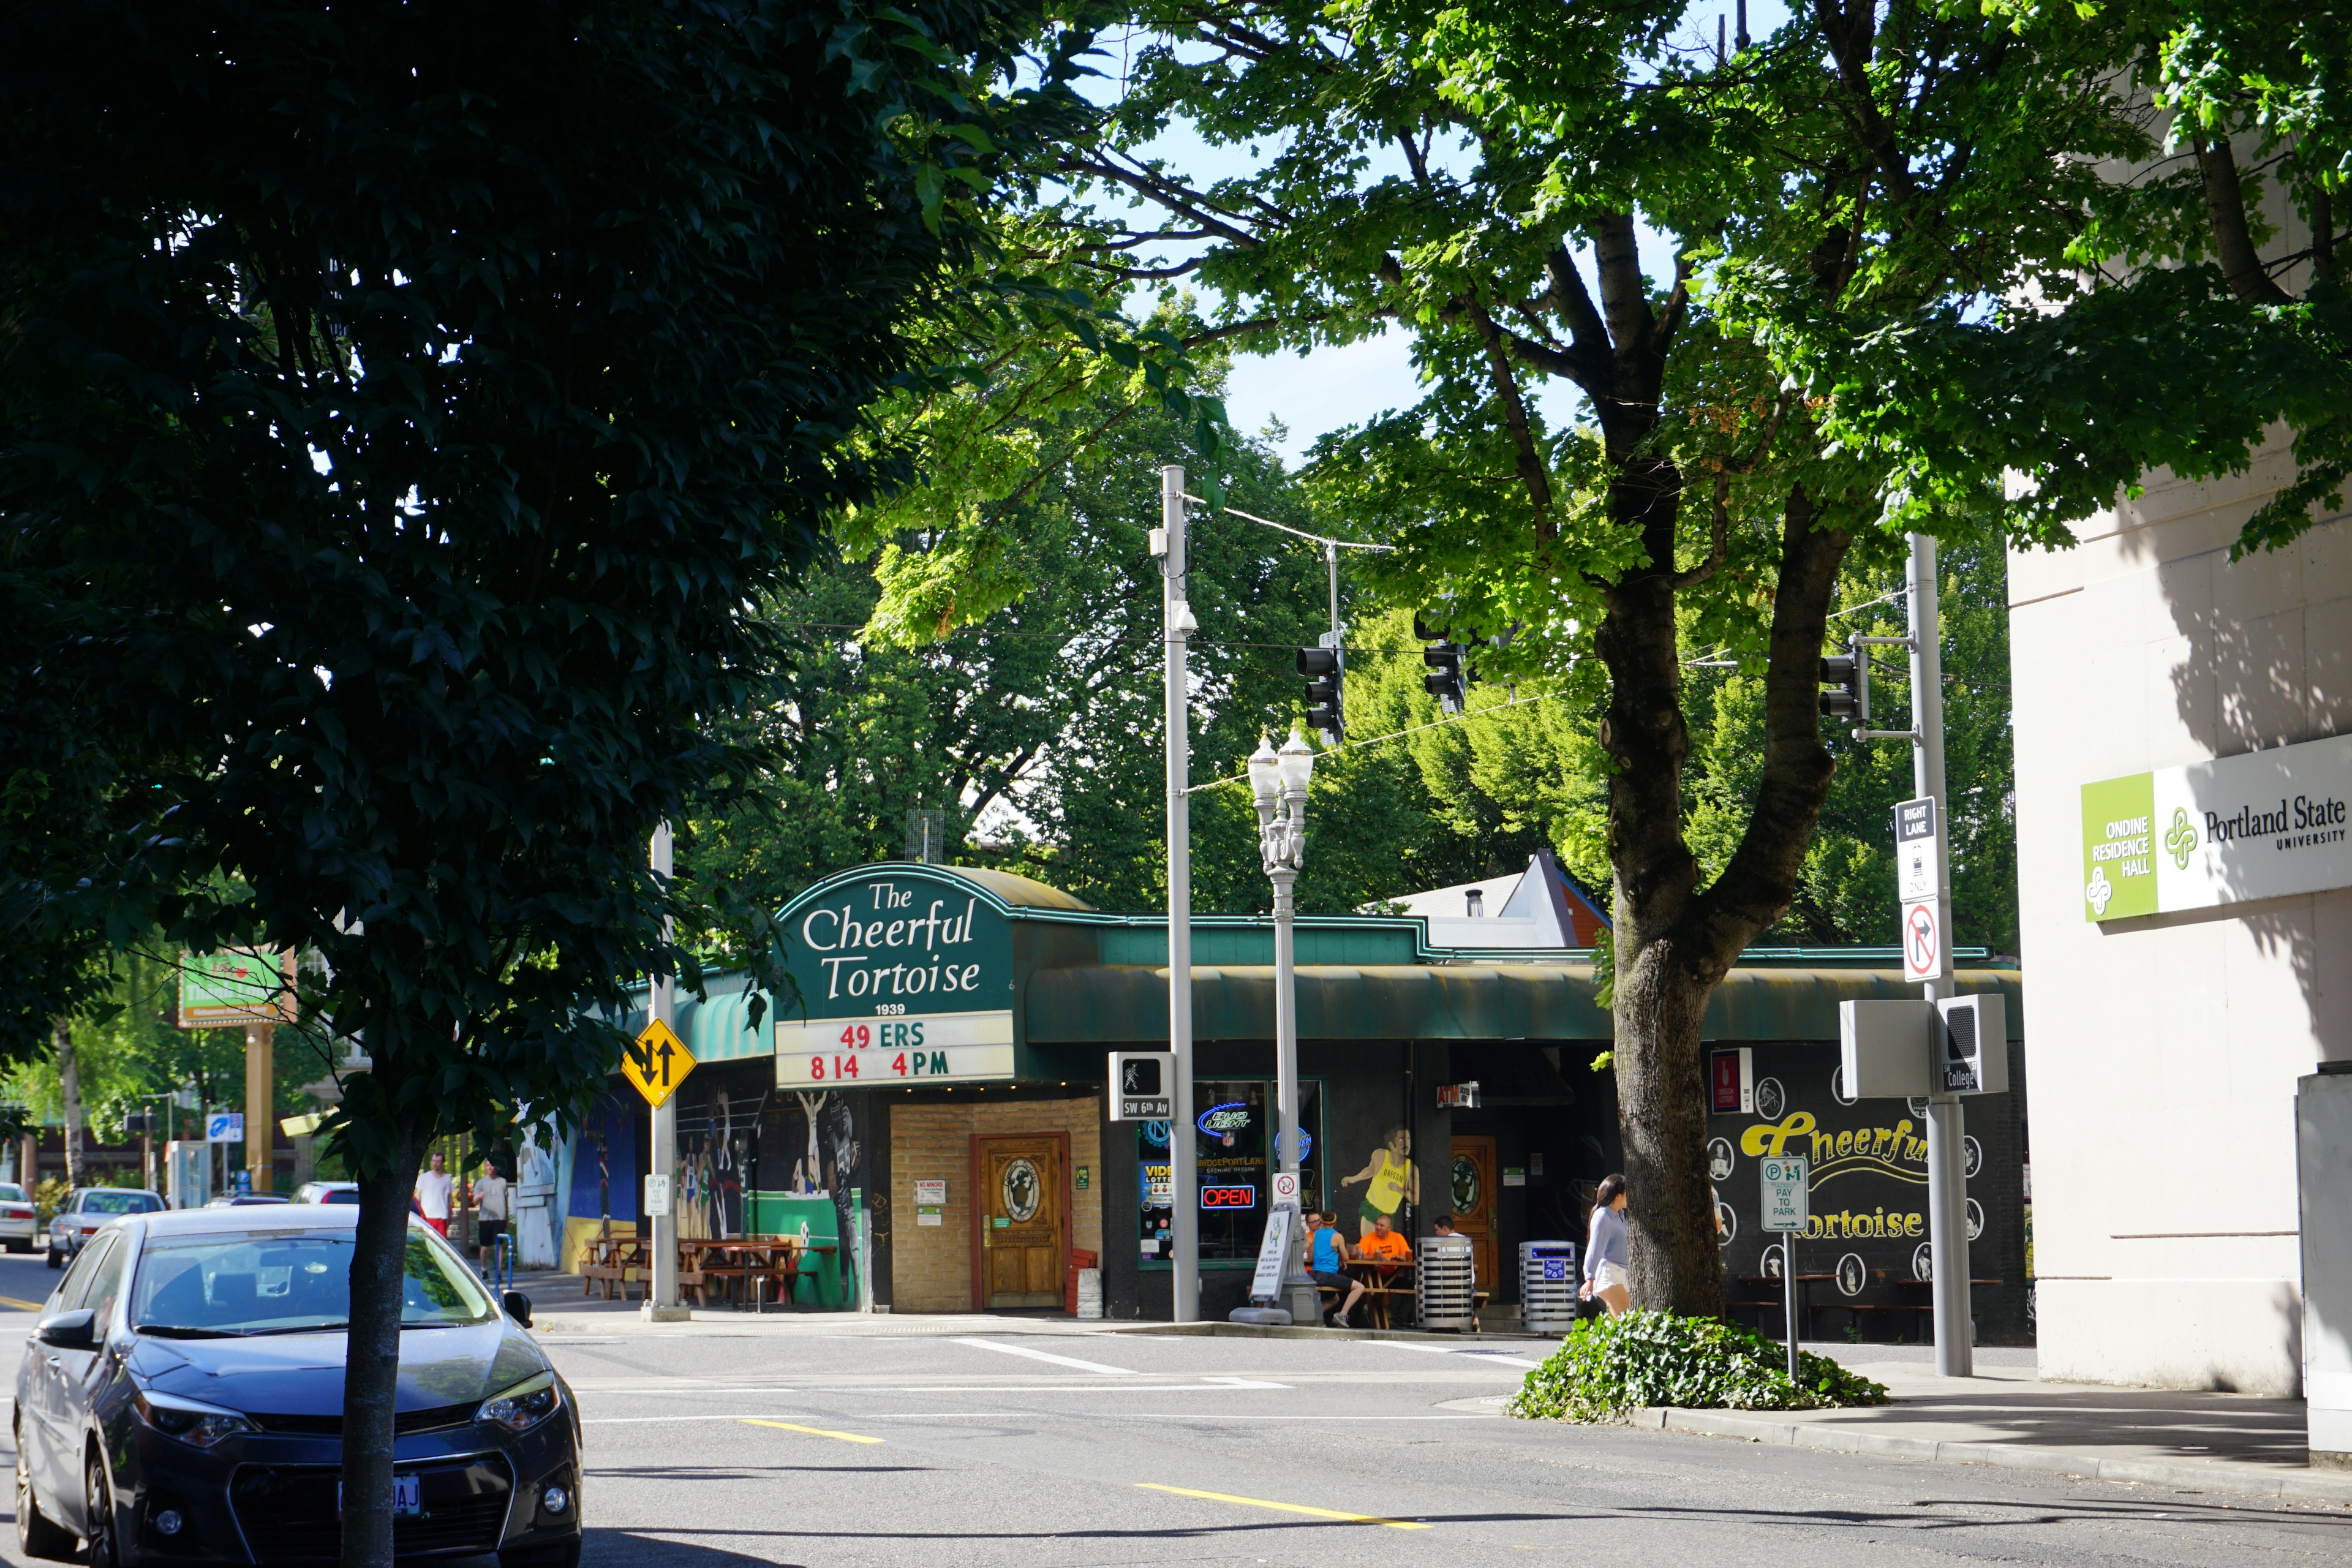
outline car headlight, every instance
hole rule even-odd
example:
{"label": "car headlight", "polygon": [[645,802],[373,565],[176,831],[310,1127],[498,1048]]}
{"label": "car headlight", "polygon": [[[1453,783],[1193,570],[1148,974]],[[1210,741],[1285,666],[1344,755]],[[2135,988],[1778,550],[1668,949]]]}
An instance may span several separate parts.
{"label": "car headlight", "polygon": [[258,1427],[244,1415],[231,1410],[142,1388],[134,1399],[134,1409],[140,1419],[157,1432],[194,1447],[206,1450],[229,1436],[257,1432]]}
{"label": "car headlight", "polygon": [[562,1399],[552,1371],[547,1371],[518,1384],[483,1402],[476,1419],[520,1432],[530,1428],[561,1408]]}

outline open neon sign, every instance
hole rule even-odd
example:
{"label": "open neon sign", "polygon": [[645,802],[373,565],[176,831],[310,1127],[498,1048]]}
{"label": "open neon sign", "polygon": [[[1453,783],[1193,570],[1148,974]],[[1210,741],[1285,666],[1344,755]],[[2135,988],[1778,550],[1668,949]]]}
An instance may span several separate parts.
{"label": "open neon sign", "polygon": [[1256,1206],[1257,1190],[1255,1184],[1240,1184],[1204,1185],[1200,1190],[1201,1207],[1204,1210],[1224,1210],[1249,1209]]}

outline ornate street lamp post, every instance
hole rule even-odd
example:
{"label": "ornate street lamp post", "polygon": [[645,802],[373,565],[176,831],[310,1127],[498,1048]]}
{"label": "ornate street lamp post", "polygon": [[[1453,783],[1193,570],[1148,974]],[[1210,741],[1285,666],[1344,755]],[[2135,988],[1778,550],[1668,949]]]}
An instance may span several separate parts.
{"label": "ornate street lamp post", "polygon": [[[1259,821],[1262,861],[1273,886],[1276,925],[1277,1169],[1293,1178],[1290,1188],[1297,1193],[1300,1164],[1299,1093],[1295,967],[1295,883],[1303,863],[1307,795],[1315,757],[1297,726],[1278,754],[1265,736],[1247,763]],[[1318,1321],[1320,1316],[1315,1285],[1305,1272],[1295,1243],[1284,1270],[1284,1294],[1294,1321]]]}

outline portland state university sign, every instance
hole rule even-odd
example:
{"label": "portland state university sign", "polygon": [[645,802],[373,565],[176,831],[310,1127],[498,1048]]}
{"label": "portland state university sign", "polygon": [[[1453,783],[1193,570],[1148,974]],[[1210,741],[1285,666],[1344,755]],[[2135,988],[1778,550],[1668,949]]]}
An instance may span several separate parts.
{"label": "portland state university sign", "polygon": [[2104,921],[2352,886],[2352,737],[2337,737],[2083,785],[2083,909],[2086,921]]}
{"label": "portland state university sign", "polygon": [[924,866],[874,867],[826,879],[785,906],[780,923],[786,964],[800,994],[775,998],[778,1082],[787,1089],[848,1088],[1010,1079],[1014,1075],[1012,942],[1009,922],[995,902],[970,883]]}

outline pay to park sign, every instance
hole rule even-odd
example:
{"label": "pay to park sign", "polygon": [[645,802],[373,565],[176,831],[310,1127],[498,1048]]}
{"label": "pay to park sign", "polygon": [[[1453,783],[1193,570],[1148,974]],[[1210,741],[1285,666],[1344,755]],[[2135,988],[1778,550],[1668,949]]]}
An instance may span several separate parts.
{"label": "pay to park sign", "polygon": [[2100,781],[2082,786],[2084,915],[2090,921],[2103,921],[2352,886],[2352,735]]}

